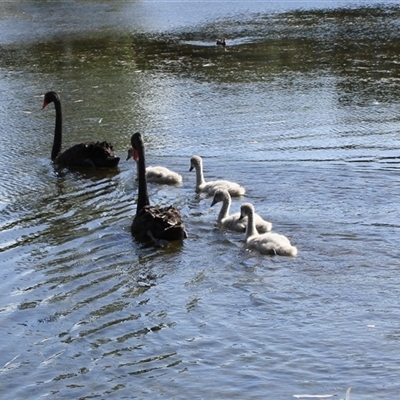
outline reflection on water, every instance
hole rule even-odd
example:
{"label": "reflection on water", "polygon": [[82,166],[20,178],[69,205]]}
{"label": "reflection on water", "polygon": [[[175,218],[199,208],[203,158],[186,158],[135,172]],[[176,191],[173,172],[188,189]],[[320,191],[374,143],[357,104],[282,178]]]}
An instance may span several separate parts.
{"label": "reflection on water", "polygon": [[[335,395],[343,399],[348,388],[357,399],[390,398],[398,394],[398,326],[399,267],[398,152],[399,9],[395,7],[350,7],[325,9],[323,2],[314,4],[312,11],[286,2],[216,2],[212,8],[198,2],[40,2],[2,3],[0,56],[0,151],[0,258],[2,262],[0,316],[2,390],[12,399],[39,398],[186,398],[189,390],[193,398],[291,398],[295,395]],[[275,231],[287,235],[300,252],[297,258],[265,257],[243,251],[243,234],[222,231],[215,226],[217,214],[209,199],[195,193],[195,176],[188,171],[192,154],[203,155],[206,180],[225,178],[242,183],[248,191],[245,200],[254,203],[258,213],[273,222]],[[135,163],[124,161],[132,132],[143,131],[149,165],[164,165],[184,175],[181,187],[148,185],[152,204],[173,204],[181,209],[190,236],[183,244],[162,249],[137,244],[128,231],[135,209],[137,188]],[[40,110],[44,92],[57,89],[63,104],[64,146],[91,139],[111,141],[122,160],[117,171],[75,171],[54,168],[49,160],[54,128],[54,109]],[[215,46],[216,37],[227,36],[227,49]],[[231,212],[239,211],[241,200],[233,201]]]}

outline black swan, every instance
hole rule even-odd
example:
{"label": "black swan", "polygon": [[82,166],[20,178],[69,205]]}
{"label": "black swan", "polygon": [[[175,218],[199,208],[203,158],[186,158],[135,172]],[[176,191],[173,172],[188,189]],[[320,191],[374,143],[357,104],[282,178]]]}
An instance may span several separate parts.
{"label": "black swan", "polygon": [[222,38],[224,39],[217,39],[216,44],[216,45],[220,45],[221,46],[226,47],[226,38]]}
{"label": "black swan", "polygon": [[90,142],[77,144],[62,152],[62,118],[61,101],[58,93],[51,91],[45,94],[42,109],[43,109],[50,103],[54,102],[56,113],[56,117],[54,137],[51,158],[54,163],[64,166],[107,168],[117,167],[120,158],[115,156],[113,148],[111,144],[106,142]]}
{"label": "black swan", "polygon": [[136,215],[131,226],[131,233],[137,240],[144,241],[153,240],[157,245],[164,241],[182,240],[187,237],[187,233],[179,211],[176,207],[170,206],[161,208],[156,206],[150,206],[147,189],[146,171],[145,162],[145,154],[143,140],[141,134],[138,132],[132,135],[131,140],[133,151],[133,159],[138,162],[138,195]]}

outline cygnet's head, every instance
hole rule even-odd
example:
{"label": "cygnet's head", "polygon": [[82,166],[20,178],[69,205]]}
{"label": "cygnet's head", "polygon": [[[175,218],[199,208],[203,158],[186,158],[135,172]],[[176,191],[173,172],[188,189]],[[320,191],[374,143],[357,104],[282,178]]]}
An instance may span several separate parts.
{"label": "cygnet's head", "polygon": [[131,147],[128,149],[127,156],[126,160],[128,160],[133,157],[133,148]]}
{"label": "cygnet's head", "polygon": [[191,157],[190,163],[190,167],[189,171],[192,171],[193,169],[197,169],[201,167],[202,167],[202,160],[200,156],[195,155]]}
{"label": "cygnet's head", "polygon": [[254,206],[250,203],[243,203],[241,207],[240,219],[242,219],[249,216],[250,214],[254,213]]}
{"label": "cygnet's head", "polygon": [[228,200],[230,199],[230,195],[228,191],[225,189],[217,189],[214,194],[213,200],[211,205],[210,208],[219,202],[223,202],[226,198]]}

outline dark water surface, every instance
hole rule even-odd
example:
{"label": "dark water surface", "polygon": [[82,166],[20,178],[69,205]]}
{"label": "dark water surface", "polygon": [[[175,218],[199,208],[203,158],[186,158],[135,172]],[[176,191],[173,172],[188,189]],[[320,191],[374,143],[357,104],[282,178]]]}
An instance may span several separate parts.
{"label": "dark water surface", "polygon": [[[305,395],[331,395],[338,399],[395,399],[400,394],[400,207],[400,8],[390,2],[312,2],[129,2],[8,2],[0,4],[0,264],[0,382],[3,399],[130,399],[134,398],[217,399],[290,399]],[[203,156],[206,179],[228,178],[247,187],[246,199],[233,201],[232,212],[237,212],[242,201],[251,201],[261,215],[273,222],[275,231],[287,235],[300,252],[296,258],[269,257],[243,251],[244,235],[222,231],[214,225],[219,207],[210,208],[211,199],[194,194],[195,176],[188,171],[191,155]],[[142,246],[132,239],[129,229],[135,210],[137,187],[133,162],[124,160],[132,132],[140,130],[145,138],[148,164],[167,166],[183,175],[183,184],[177,187],[148,185],[152,204],[175,204],[182,210],[190,237],[182,244],[162,249]],[[53,105],[41,112],[43,94],[50,89],[61,93],[64,116],[64,147],[89,139],[111,140],[121,160],[118,171],[73,171],[54,169],[50,157],[55,115]],[[228,48],[216,48],[215,39],[226,35]]]}

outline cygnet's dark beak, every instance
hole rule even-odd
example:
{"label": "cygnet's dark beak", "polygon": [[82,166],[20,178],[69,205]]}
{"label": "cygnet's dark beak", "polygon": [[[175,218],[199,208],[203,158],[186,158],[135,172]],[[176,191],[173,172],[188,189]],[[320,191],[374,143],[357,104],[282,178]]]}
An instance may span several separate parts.
{"label": "cygnet's dark beak", "polygon": [[128,159],[132,158],[133,154],[133,150],[132,147],[128,149],[127,156],[126,160],[130,160]]}

